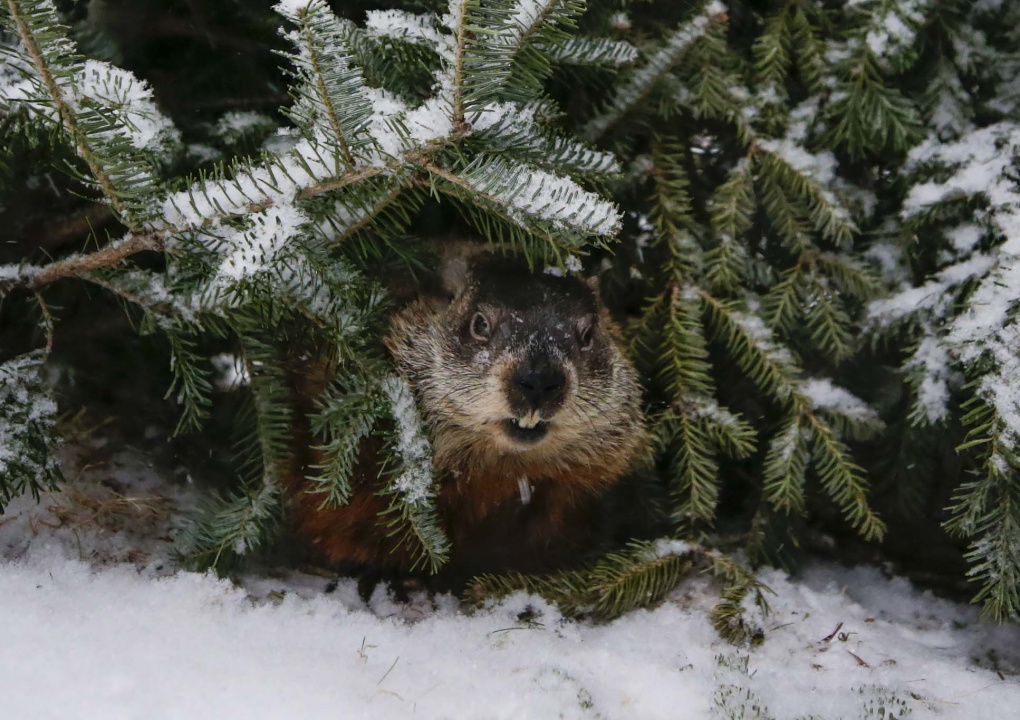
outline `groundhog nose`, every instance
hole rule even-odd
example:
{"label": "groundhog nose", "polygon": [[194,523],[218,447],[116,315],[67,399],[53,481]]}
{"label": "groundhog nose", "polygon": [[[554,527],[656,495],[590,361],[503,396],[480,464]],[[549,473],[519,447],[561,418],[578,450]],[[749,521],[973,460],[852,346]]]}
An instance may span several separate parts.
{"label": "groundhog nose", "polygon": [[566,377],[561,369],[546,363],[519,367],[514,374],[514,383],[529,404],[536,409],[560,400],[566,383]]}

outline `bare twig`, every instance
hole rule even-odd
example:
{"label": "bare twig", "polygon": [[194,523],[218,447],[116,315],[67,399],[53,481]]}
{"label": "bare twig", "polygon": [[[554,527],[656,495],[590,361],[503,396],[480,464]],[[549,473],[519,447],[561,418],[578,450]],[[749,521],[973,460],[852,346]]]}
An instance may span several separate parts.
{"label": "bare twig", "polygon": [[0,282],[0,290],[22,287],[34,291],[43,286],[63,278],[77,276],[98,268],[112,266],[126,258],[143,251],[161,251],[163,247],[163,235],[154,233],[146,235],[128,235],[92,253],[72,255],[44,266],[25,268],[13,277]]}

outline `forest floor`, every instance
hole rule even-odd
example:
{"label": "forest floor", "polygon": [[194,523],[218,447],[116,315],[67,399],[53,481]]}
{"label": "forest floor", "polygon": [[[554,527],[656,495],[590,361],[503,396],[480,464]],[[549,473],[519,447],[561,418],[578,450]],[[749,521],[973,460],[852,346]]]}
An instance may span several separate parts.
{"label": "forest floor", "polygon": [[344,581],[327,594],[328,578],[276,568],[253,569],[234,583],[208,575],[175,571],[170,558],[172,519],[195,503],[188,479],[150,464],[151,454],[131,449],[96,454],[103,441],[91,441],[89,452],[65,450],[65,482],[60,492],[16,500],[0,518],[0,702],[7,720],[270,718],[467,718],[709,719],[760,720],[927,718],[1005,720],[1020,718],[1020,628],[980,622],[973,608],[944,601],[873,569],[817,565],[793,579],[776,570],[761,573],[771,590],[771,613],[758,619],[766,634],[760,646],[734,646],[718,639],[707,617],[718,590],[704,577],[688,582],[660,605],[602,625],[568,620],[537,598],[518,596],[469,614],[451,596],[417,597],[401,605],[381,586],[367,604],[359,600],[354,581]]}

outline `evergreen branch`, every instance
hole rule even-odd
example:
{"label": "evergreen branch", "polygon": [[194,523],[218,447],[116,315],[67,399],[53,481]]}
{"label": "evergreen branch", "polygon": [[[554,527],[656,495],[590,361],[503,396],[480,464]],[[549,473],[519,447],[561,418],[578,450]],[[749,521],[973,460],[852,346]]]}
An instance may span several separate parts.
{"label": "evergreen branch", "polygon": [[754,60],[754,67],[758,83],[763,86],[774,88],[778,91],[785,92],[784,81],[791,65],[791,40],[790,15],[793,3],[786,2],[781,10],[766,21],[764,31],[755,39],[752,49]]}
{"label": "evergreen branch", "polygon": [[802,513],[805,509],[804,489],[806,468],[808,459],[808,447],[802,425],[802,416],[796,413],[772,439],[763,465],[763,498],[779,510],[789,513]]}
{"label": "evergreen branch", "polygon": [[697,408],[697,412],[707,432],[720,452],[733,459],[746,459],[754,453],[757,443],[757,434],[753,426],[740,416],[732,413],[727,409],[717,405],[713,400]]}
{"label": "evergreen branch", "polygon": [[871,59],[887,68],[902,72],[910,67],[917,58],[917,54],[913,49],[918,33],[925,24],[925,11],[938,4],[930,0],[867,0],[853,4],[850,15],[857,15],[858,22],[863,21],[849,41],[852,48],[852,58],[859,63],[865,58]]}
{"label": "evergreen branch", "polygon": [[817,348],[830,358],[835,363],[843,362],[854,352],[853,338],[850,330],[851,319],[842,305],[842,299],[828,287],[825,279],[813,273],[809,273],[806,278],[805,299],[807,309],[805,316],[812,340]]}
{"label": "evergreen branch", "polygon": [[677,586],[690,572],[694,565],[695,547],[679,541],[660,540],[630,543],[625,551],[607,554],[589,572],[588,582],[593,598],[592,609],[600,617],[616,617],[635,608],[651,606],[658,602]]}
{"label": "evergreen branch", "polygon": [[154,233],[140,235],[129,234],[118,240],[113,242],[94,252],[83,255],[77,254],[40,266],[23,266],[12,276],[0,278],[0,292],[18,287],[34,290],[60,279],[81,276],[97,269],[116,265],[123,260],[140,252],[149,251],[160,251],[164,249],[162,235]]}
{"label": "evergreen branch", "polygon": [[180,322],[193,327],[199,327],[198,313],[202,305],[189,303],[190,298],[180,298],[177,293],[187,294],[185,291],[174,286],[168,286],[164,275],[137,269],[100,268],[95,271],[84,273],[78,276],[83,280],[109,291],[121,299],[142,309],[144,318],[150,319],[164,329],[174,327],[173,323],[168,321]]}
{"label": "evergreen branch", "polygon": [[613,154],[592,149],[573,139],[554,134],[539,126],[535,117],[537,109],[534,105],[521,108],[509,103],[496,103],[468,113],[466,120],[473,130],[467,141],[471,144],[478,144],[483,152],[508,154],[519,160],[558,171],[594,175],[611,175],[619,172],[619,166]]}
{"label": "evergreen branch", "polygon": [[[20,40],[33,69],[27,81],[39,90],[39,98],[26,103],[23,97],[20,101],[63,129],[90,172],[84,175],[71,168],[83,183],[99,190],[120,219],[132,230],[141,230],[152,217],[155,209],[152,196],[156,188],[154,157],[177,143],[177,133],[167,119],[161,116],[151,100],[151,90],[131,74],[95,60],[86,60],[77,55],[50,0],[6,0],[5,23]],[[52,105],[52,113],[38,111],[40,106]]]}
{"label": "evergreen branch", "polygon": [[427,186],[428,180],[419,181],[434,192],[438,191],[455,207],[463,218],[480,236],[495,246],[513,247],[533,267],[543,264],[561,263],[566,254],[579,251],[581,244],[575,237],[565,236],[539,224],[522,222],[520,218],[512,215],[503,207],[470,190],[465,190],[452,183],[445,183],[435,187]]}
{"label": "evergreen branch", "polygon": [[968,575],[982,584],[974,602],[984,602],[984,614],[995,620],[1020,619],[1020,544],[1016,541],[1020,534],[1020,458],[1006,436],[1005,425],[992,404],[979,396],[968,402],[964,423],[969,428],[965,441],[958,450],[978,449],[982,457],[981,475],[975,480],[963,483],[955,492],[949,510],[953,516],[943,525],[951,534],[973,538],[966,557],[971,566]]}
{"label": "evergreen branch", "polygon": [[725,7],[717,0],[712,0],[703,7],[700,13],[677,29],[663,44],[656,54],[650,57],[646,65],[634,72],[626,83],[619,88],[615,97],[598,115],[588,122],[581,134],[590,141],[595,141],[643,101],[670,71],[693,43],[706,32],[711,23],[725,21]]}
{"label": "evergreen branch", "polygon": [[747,92],[743,85],[743,79],[734,68],[733,55],[727,45],[727,25],[722,22],[711,23],[681,59],[676,71],[680,84],[671,97],[663,98],[663,111],[674,106],[686,109],[694,119],[712,119],[730,123],[734,126],[738,140],[746,147],[752,147],[757,135],[751,124]]}
{"label": "evergreen branch", "polygon": [[726,235],[720,237],[716,246],[708,250],[704,255],[704,277],[706,285],[714,291],[724,293],[735,291],[750,272],[749,268],[750,260],[743,244],[731,236]]}
{"label": "evergreen branch", "polygon": [[865,265],[852,256],[825,252],[814,255],[811,260],[818,268],[824,271],[826,275],[842,294],[860,301],[868,300],[878,295],[880,290],[878,281],[869,267]]}
{"label": "evergreen branch", "polygon": [[670,395],[675,398],[685,398],[691,395],[709,397],[714,395],[715,387],[709,372],[708,353],[700,316],[700,303],[696,287],[681,288],[675,285],[670,292],[669,312],[666,318],[659,355],[662,366],[660,374]]}
{"label": "evergreen branch", "polygon": [[746,159],[738,162],[730,172],[726,182],[719,186],[713,195],[709,205],[712,216],[712,228],[718,236],[739,240],[750,227],[755,208],[754,197],[754,176],[752,163]]}
{"label": "evergreen branch", "polygon": [[1009,450],[1003,434],[1001,424],[993,406],[977,396],[969,400],[965,407],[967,411],[962,421],[969,428],[964,442],[956,450],[963,451],[978,448],[984,453],[983,476],[977,480],[964,483],[957,489],[949,509],[953,516],[945,525],[950,533],[960,536],[972,535],[976,533],[982,519],[991,510],[997,481],[1009,472]]}
{"label": "evergreen branch", "polygon": [[709,523],[714,520],[720,489],[719,467],[715,455],[716,448],[699,419],[683,412],[672,412],[660,421],[660,443],[670,450],[671,492],[675,503],[672,515],[674,521],[687,528],[696,523]]}
{"label": "evergreen branch", "polygon": [[129,214],[118,196],[117,190],[78,124],[78,120],[56,78],[47,56],[53,55],[69,65],[76,60],[58,39],[45,53],[40,45],[45,42],[43,34],[61,39],[66,36],[67,31],[60,23],[53,6],[44,0],[6,0],[7,8],[16,33],[32,61],[49,94],[63,125],[75,144],[76,149],[89,168],[92,175],[121,218],[128,218]]}
{"label": "evergreen branch", "polygon": [[324,462],[313,467],[320,472],[308,478],[312,485],[308,492],[325,496],[320,507],[334,507],[348,503],[351,492],[351,483],[362,443],[371,433],[385,411],[378,386],[359,374],[334,382],[316,402],[316,413],[310,416],[311,427],[315,436],[324,440],[324,444],[317,447],[324,454]]}
{"label": "evergreen branch", "polygon": [[881,540],[886,530],[885,524],[871,508],[866,498],[866,482],[863,478],[861,468],[850,460],[848,448],[836,435],[832,428],[814,413],[809,413],[804,416],[813,441],[813,453],[814,467],[827,493],[841,508],[847,520],[865,540]]}
{"label": "evergreen branch", "polygon": [[576,19],[585,9],[584,0],[494,0],[478,7],[472,37],[467,48],[465,67],[467,78],[465,94],[465,108],[472,109],[503,100],[523,102],[531,100],[542,92],[542,82],[552,71],[553,58],[548,49],[562,45],[570,37],[564,29],[576,26]]}
{"label": "evergreen branch", "polygon": [[439,522],[434,503],[435,483],[432,472],[431,446],[424,432],[410,387],[402,378],[394,376],[383,381],[381,387],[396,425],[392,442],[399,461],[399,473],[395,473],[383,491],[392,500],[385,514],[391,517],[385,524],[392,529],[390,535],[398,537],[397,547],[407,547],[415,557],[412,570],[419,565],[427,566],[430,573],[435,573],[448,560],[450,548],[449,542]]}
{"label": "evergreen branch", "polygon": [[37,350],[0,363],[0,460],[0,514],[12,499],[29,491],[37,501],[41,492],[54,488],[61,476],[58,464],[53,454],[54,444],[53,431],[56,423],[57,409],[49,388],[44,384],[41,369],[46,356],[44,350]]}
{"label": "evergreen branch", "polygon": [[450,0],[450,17],[454,24],[451,28],[456,38],[452,60],[453,64],[452,88],[453,96],[451,117],[454,128],[458,128],[464,124],[464,79],[465,46],[468,32],[468,15],[475,7],[476,0]]}
{"label": "evergreen branch", "polygon": [[589,577],[586,570],[563,571],[550,575],[529,575],[513,572],[496,575],[488,574],[474,577],[465,590],[463,598],[467,604],[479,606],[488,601],[496,600],[520,592],[536,595],[557,606],[564,617],[580,617],[590,611],[594,601],[591,590],[588,585]]}
{"label": "evergreen branch", "polygon": [[758,152],[759,184],[767,186],[774,182],[777,190],[794,197],[806,204],[810,212],[810,218],[816,229],[828,240],[840,247],[849,246],[857,229],[846,210],[841,207],[835,197],[809,174],[810,168],[798,168],[788,159],[781,154],[784,146],[765,141],[758,144]]}
{"label": "evergreen branch", "polygon": [[666,272],[673,277],[675,287],[679,284],[687,282],[695,276],[702,253],[693,235],[696,231],[689,191],[690,181],[680,161],[684,150],[675,139],[654,137],[652,145],[653,164],[650,173],[654,183],[654,202],[651,218],[656,230],[655,244],[664,244],[668,252]]}
{"label": "evergreen branch", "polygon": [[766,182],[758,193],[770,222],[786,248],[793,254],[800,254],[815,247],[809,235],[810,229],[807,222],[807,209],[789,197],[784,187],[774,182]]}
{"label": "evergreen branch", "polygon": [[280,476],[291,465],[294,445],[292,434],[293,428],[290,387],[275,346],[259,338],[251,332],[245,332],[249,319],[242,316],[234,316],[239,323],[241,355],[249,380],[255,412],[256,434],[260,457],[262,483],[268,489],[274,488]]}
{"label": "evergreen branch", "polygon": [[581,65],[603,65],[618,67],[632,62],[638,58],[638,49],[628,42],[615,40],[608,38],[575,35],[560,44],[540,45],[539,49],[556,61],[564,64]]}
{"label": "evergreen branch", "polygon": [[209,397],[211,390],[210,371],[202,365],[203,359],[194,352],[195,343],[176,330],[168,330],[166,334],[170,344],[171,356],[170,365],[174,378],[163,399],[174,396],[181,409],[181,415],[173,435],[188,431],[200,430],[203,419],[208,416],[208,409],[211,404]]}
{"label": "evergreen branch", "polygon": [[278,489],[274,485],[265,484],[260,491],[250,490],[219,496],[203,502],[175,541],[175,554],[183,565],[197,571],[214,570],[223,572],[240,564],[243,557],[264,547],[275,534],[278,518],[282,508]]}
{"label": "evergreen branch", "polygon": [[791,44],[797,58],[797,63],[801,78],[812,93],[820,93],[823,89],[823,83],[826,73],[825,46],[819,39],[815,28],[808,16],[809,10],[814,12],[816,8],[796,2],[793,7],[789,22],[791,33]]}
{"label": "evergreen branch", "polygon": [[849,69],[849,78],[837,88],[838,96],[829,106],[827,116],[831,122],[828,138],[830,145],[844,147],[852,159],[860,159],[869,154],[877,154],[887,151],[903,153],[921,137],[922,126],[916,106],[895,88],[884,85],[877,59],[865,46]]}
{"label": "evergreen branch", "polygon": [[349,257],[363,261],[371,257],[381,258],[388,248],[406,257],[406,250],[392,241],[402,237],[427,199],[425,193],[401,183],[393,185],[382,183],[381,187],[364,199],[353,200],[345,197],[326,209],[313,223],[312,229],[316,236],[322,240],[326,249],[336,248]]}
{"label": "evergreen branch", "polygon": [[[295,75],[300,84],[296,87],[297,101],[289,114],[298,126],[310,131],[323,130],[348,168],[355,164],[354,151],[370,142],[372,138],[367,132],[372,110],[369,100],[362,92],[364,84],[360,71],[349,64],[352,58],[346,47],[345,39],[349,34],[323,0],[310,0],[305,7],[294,10],[280,4],[276,9],[299,28],[293,37],[299,52],[286,55],[296,67]],[[319,117],[325,115],[325,124]]]}
{"label": "evergreen branch", "polygon": [[656,604],[689,575],[697,559],[714,554],[701,547],[678,540],[664,538],[659,540],[630,542],[625,549],[608,554],[590,567],[544,575],[525,575],[518,573],[479,576],[473,579],[464,595],[465,600],[474,605],[519,592],[537,595],[557,606],[565,617],[593,616],[601,620],[611,619],[635,609]]}
{"label": "evergreen branch", "polygon": [[422,158],[422,150],[411,152],[406,156],[392,159],[381,166],[366,166],[335,175],[318,148],[306,139],[285,158],[266,155],[262,167],[238,167],[230,179],[221,168],[217,177],[203,178],[188,189],[168,196],[164,203],[163,212],[170,227],[160,233],[165,236],[205,228],[230,217],[256,213],[294,201],[304,201],[340,190],[372,178],[392,172],[405,163],[412,163]]}
{"label": "evergreen branch", "polygon": [[424,165],[430,172],[485,202],[503,208],[509,217],[526,224],[529,219],[547,224],[564,235],[587,235],[606,236],[614,234],[619,229],[620,217],[615,207],[592,193],[584,190],[572,180],[495,157],[478,156],[472,163],[458,173],[453,173],[434,164]]}
{"label": "evergreen branch", "polygon": [[748,595],[753,595],[754,602],[763,616],[768,616],[769,606],[765,597],[765,592],[772,593],[770,589],[756,578],[750,570],[726,555],[715,551],[706,551],[702,554],[710,561],[708,571],[715,577],[727,582],[727,586],[722,595],[722,599],[713,609],[711,617],[714,628],[719,635],[730,642],[752,641],[761,636],[763,630],[749,625],[745,619],[744,602]]}
{"label": "evergreen branch", "polygon": [[757,81],[764,88],[775,91],[782,98],[786,97],[785,80],[796,61],[802,79],[812,92],[820,92],[826,66],[821,46],[814,28],[808,16],[808,11],[802,3],[793,0],[784,3],[782,8],[766,21],[764,32],[756,39],[753,46],[754,64]]}
{"label": "evergreen branch", "polygon": [[416,16],[398,11],[369,11],[366,15],[366,28],[362,29],[351,22],[341,22],[342,39],[355,64],[360,67],[368,85],[386,90],[414,104],[419,103],[428,89],[433,86],[443,63],[442,53],[449,41],[447,37],[440,34],[434,26],[435,16]]}
{"label": "evergreen branch", "polygon": [[779,282],[773,286],[765,297],[763,304],[767,323],[772,327],[784,333],[789,333],[792,329],[804,306],[804,297],[806,290],[804,286],[804,266],[799,261],[796,265],[784,271]]}
{"label": "evergreen branch", "polygon": [[876,411],[863,401],[845,389],[834,384],[828,378],[813,378],[803,381],[800,385],[799,391],[805,398],[811,407],[827,420],[841,437],[848,437],[855,440],[866,440],[884,427]]}
{"label": "evergreen branch", "polygon": [[[645,299],[645,306],[637,317],[632,319],[626,327],[626,336],[629,340],[628,348],[632,357],[639,362],[646,357],[645,353],[651,355],[653,350],[658,350],[656,342],[664,313],[667,309],[672,296],[672,292],[664,292]],[[657,353],[654,357],[658,360]]]}
{"label": "evergreen branch", "polygon": [[794,390],[799,370],[791,353],[784,347],[777,344],[768,328],[755,316],[741,313],[733,303],[716,298],[700,289],[699,294],[717,338],[724,343],[742,371],[765,392],[771,395],[782,404],[800,405],[802,401]]}
{"label": "evergreen branch", "polygon": [[753,187],[754,178],[752,163],[743,159],[731,170],[727,181],[718,187],[712,197],[709,206],[712,216],[712,227],[718,243],[705,254],[705,283],[715,292],[732,292],[748,274],[749,259],[742,238],[750,227],[755,210]]}

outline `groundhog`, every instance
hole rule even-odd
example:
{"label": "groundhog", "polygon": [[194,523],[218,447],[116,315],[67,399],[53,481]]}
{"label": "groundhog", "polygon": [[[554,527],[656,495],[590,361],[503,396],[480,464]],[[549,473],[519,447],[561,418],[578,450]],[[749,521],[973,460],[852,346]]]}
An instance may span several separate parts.
{"label": "groundhog", "polygon": [[[599,298],[597,281],[547,273],[534,273],[518,261],[485,255],[446,261],[441,292],[420,296],[394,315],[385,344],[413,392],[432,443],[437,512],[451,544],[451,555],[434,586],[457,588],[476,574],[513,570],[528,573],[551,571],[577,561],[591,544],[592,517],[598,498],[623,478],[647,448],[637,374],[621,348],[619,330]],[[414,561],[392,532],[378,521],[387,500],[377,495],[381,483],[371,449],[359,467],[357,484],[349,504],[333,509],[320,508],[321,496],[303,492],[299,482],[290,502],[296,529],[322,560],[335,567],[384,569],[391,575],[411,570]]]}

